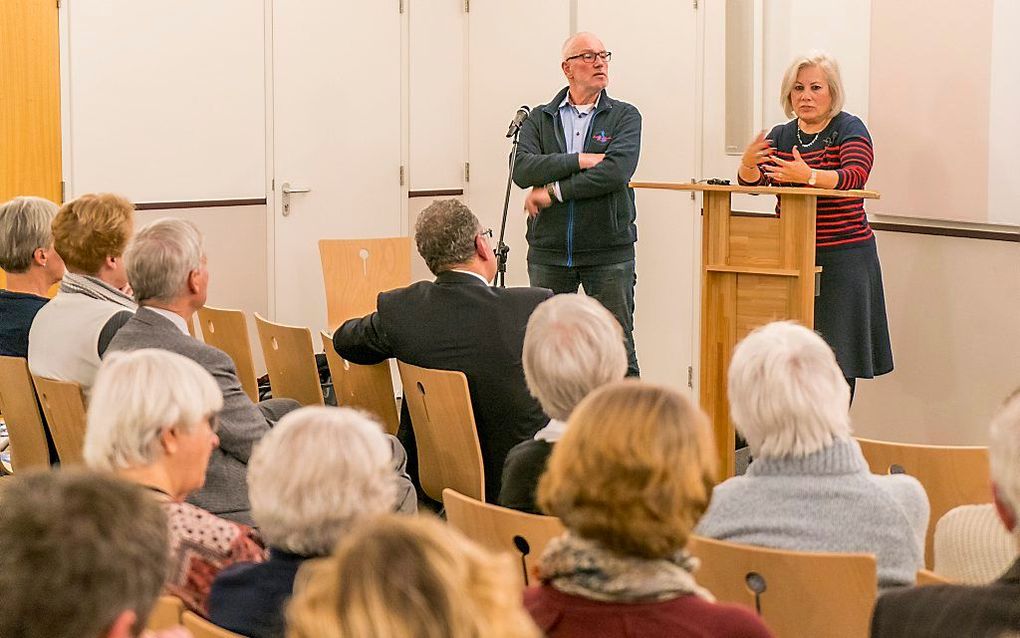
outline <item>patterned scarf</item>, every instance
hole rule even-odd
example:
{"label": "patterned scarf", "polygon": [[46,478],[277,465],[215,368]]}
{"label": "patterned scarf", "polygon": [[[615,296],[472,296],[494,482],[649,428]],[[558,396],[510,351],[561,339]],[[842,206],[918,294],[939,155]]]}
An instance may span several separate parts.
{"label": "patterned scarf", "polygon": [[94,299],[103,300],[114,303],[132,311],[137,311],[137,305],[130,296],[93,276],[76,274],[66,271],[59,289],[61,293],[74,294],[81,294]]}
{"label": "patterned scarf", "polygon": [[699,566],[699,561],[682,550],[667,559],[647,559],[623,555],[606,549],[597,543],[568,532],[549,543],[542,555],[539,570],[541,580],[564,593],[605,602],[657,602],[690,594],[714,602],[712,594],[697,584],[692,574]]}

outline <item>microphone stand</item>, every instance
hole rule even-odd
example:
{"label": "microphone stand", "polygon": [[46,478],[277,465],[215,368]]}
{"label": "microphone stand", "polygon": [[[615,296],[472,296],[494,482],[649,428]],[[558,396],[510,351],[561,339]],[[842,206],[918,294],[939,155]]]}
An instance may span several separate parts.
{"label": "microphone stand", "polygon": [[509,159],[509,171],[506,187],[504,205],[498,243],[496,251],[497,265],[497,271],[495,281],[495,285],[501,287],[505,287],[505,279],[508,256],[510,248],[504,241],[508,212],[509,201],[511,193],[513,171],[515,166],[516,154],[519,138],[520,128],[519,126],[513,135],[512,144]]}

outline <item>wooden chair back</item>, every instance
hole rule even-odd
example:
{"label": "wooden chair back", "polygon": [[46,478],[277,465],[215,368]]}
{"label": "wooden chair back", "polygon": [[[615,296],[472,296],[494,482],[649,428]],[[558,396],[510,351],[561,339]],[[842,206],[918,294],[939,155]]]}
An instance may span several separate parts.
{"label": "wooden chair back", "polygon": [[917,586],[922,586],[946,584],[951,584],[952,581],[928,569],[922,569],[917,572],[916,581]]}
{"label": "wooden chair back", "polygon": [[545,547],[550,540],[564,533],[565,529],[558,518],[525,513],[489,504],[463,495],[451,489],[444,489],[443,502],[449,524],[479,544],[495,552],[509,553],[520,561],[523,586],[535,584],[535,575],[538,562]]}
{"label": "wooden chair back", "polygon": [[481,451],[466,377],[462,372],[426,369],[398,361],[398,367],[418,449],[419,475],[422,488],[430,498],[441,502],[444,489],[448,488],[480,501],[485,501],[485,483]]}
{"label": "wooden chair back", "polygon": [[695,575],[698,583],[713,593],[719,601],[742,604],[756,610],[777,638],[789,638],[805,636],[838,636],[842,638],[864,638],[869,635],[870,619],[877,593],[876,559],[873,555],[800,552],[762,548],[691,536],[687,549],[701,560],[701,566]]}
{"label": "wooden chair back", "polygon": [[960,505],[986,503],[991,502],[990,474],[987,448],[978,446],[942,446],[909,444],[858,438],[859,444],[872,472],[879,474],[903,472],[916,478],[926,490],[930,505],[930,513],[925,543],[925,567],[933,568],[933,537],[937,522],[946,512]]}
{"label": "wooden chair back", "polygon": [[234,363],[243,389],[253,402],[257,402],[259,397],[257,378],[245,314],[240,310],[215,308],[206,306],[198,310],[199,323],[205,343],[221,350],[230,356]]}
{"label": "wooden chair back", "polygon": [[0,356],[0,409],[7,427],[9,437],[12,469],[16,472],[38,467],[48,467],[50,462],[46,431],[32,378],[25,358]]}
{"label": "wooden chair back", "polygon": [[182,623],[185,628],[191,632],[193,638],[245,638],[242,635],[229,631],[218,626],[190,611],[185,611],[182,615]]}
{"label": "wooden chair back", "polygon": [[399,425],[399,417],[396,407],[395,395],[389,360],[372,365],[358,365],[343,359],[335,350],[331,336],[324,331],[320,333],[333,384],[338,406],[358,408],[374,415],[379,419],[388,434],[396,435]]}
{"label": "wooden chair back", "polygon": [[61,465],[65,466],[81,464],[83,460],[82,455],[86,423],[86,405],[83,393],[78,383],[58,380],[33,375],[33,380]]}
{"label": "wooden chair back", "polygon": [[146,626],[148,630],[155,632],[164,630],[181,625],[182,619],[182,615],[185,609],[183,601],[175,596],[168,595],[164,595],[159,597],[150,615]]}
{"label": "wooden chair back", "polygon": [[377,293],[409,285],[411,277],[411,246],[409,236],[374,239],[320,239],[319,247],[326,297],[328,326],[332,330],[348,319],[363,316],[376,310]]}
{"label": "wooden chair back", "polygon": [[311,331],[305,327],[297,327],[274,323],[267,320],[255,313],[255,319],[265,362],[274,398],[291,398],[306,406],[311,405],[324,405],[324,401],[312,341]]}

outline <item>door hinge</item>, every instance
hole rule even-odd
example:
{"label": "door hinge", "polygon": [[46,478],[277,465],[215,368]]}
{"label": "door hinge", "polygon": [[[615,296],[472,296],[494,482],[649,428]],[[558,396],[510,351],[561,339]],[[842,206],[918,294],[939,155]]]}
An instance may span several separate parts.
{"label": "door hinge", "polygon": [[464,0],[464,12],[469,14],[470,10],[470,0]]}
{"label": "door hinge", "polygon": [[400,14],[403,14],[405,10],[405,0],[398,0],[398,10]]}
{"label": "door hinge", "polygon": [[66,181],[61,180],[60,185],[60,204],[64,203],[66,200]]}
{"label": "door hinge", "polygon": [[465,183],[470,181],[470,164],[469,162],[465,162],[464,167],[464,179]]}
{"label": "door hinge", "polygon": [[61,8],[61,4],[62,4],[61,0],[56,0],[56,8],[59,10]]}
{"label": "door hinge", "polygon": [[402,164],[399,168],[399,184],[404,187],[405,181],[405,168]]}
{"label": "door hinge", "polygon": [[699,0],[692,0],[694,10],[699,8]]}
{"label": "door hinge", "polygon": [[688,371],[688,379],[687,384],[690,389],[693,389],[693,368],[692,366],[688,366],[687,373]]}

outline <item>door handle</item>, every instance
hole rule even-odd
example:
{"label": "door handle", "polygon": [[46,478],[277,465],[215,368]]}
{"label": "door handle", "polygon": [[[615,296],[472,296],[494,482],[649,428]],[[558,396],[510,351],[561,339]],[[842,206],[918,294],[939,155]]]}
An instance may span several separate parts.
{"label": "door handle", "polygon": [[281,186],[281,190],[282,216],[289,216],[290,210],[290,194],[307,193],[311,191],[311,189],[307,187],[292,187],[289,182],[284,182]]}

